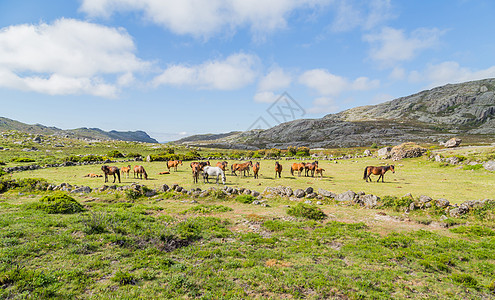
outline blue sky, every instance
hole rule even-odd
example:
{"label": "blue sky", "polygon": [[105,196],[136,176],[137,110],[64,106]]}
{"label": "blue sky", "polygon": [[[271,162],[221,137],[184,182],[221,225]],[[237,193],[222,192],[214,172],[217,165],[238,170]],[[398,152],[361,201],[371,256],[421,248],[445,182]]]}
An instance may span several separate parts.
{"label": "blue sky", "polygon": [[0,116],[31,124],[37,123],[67,129],[82,127],[96,127],[106,130],[143,130],[160,141],[167,141],[194,134],[215,133],[249,129],[261,116],[270,126],[278,124],[266,110],[285,92],[304,109],[304,118],[317,118],[353,107],[379,103],[445,84],[495,77],[495,41],[493,37],[495,1],[472,0],[426,1],[346,0],[275,0],[271,1],[199,0],[164,1],[144,0],[48,0],[44,1],[24,0],[11,1],[0,0]]}

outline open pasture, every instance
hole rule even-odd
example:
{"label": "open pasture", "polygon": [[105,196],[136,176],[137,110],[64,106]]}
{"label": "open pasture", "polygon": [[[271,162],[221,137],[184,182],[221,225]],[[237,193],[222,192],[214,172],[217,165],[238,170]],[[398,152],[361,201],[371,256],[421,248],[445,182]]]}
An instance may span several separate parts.
{"label": "open pasture", "polygon": [[[293,177],[290,173],[290,167],[293,162],[309,161],[311,160],[277,160],[283,165],[282,178],[275,178],[275,160],[259,160],[261,166],[258,179],[254,179],[252,170],[250,177],[232,175],[230,169],[231,164],[241,162],[231,160],[225,173],[227,178],[226,185],[237,187],[243,187],[262,192],[267,187],[282,186],[289,186],[294,189],[311,186],[315,189],[322,188],[337,193],[341,193],[350,190],[357,192],[361,191],[379,196],[402,196],[410,192],[414,197],[425,195],[435,198],[444,198],[454,203],[458,203],[468,200],[491,198],[495,197],[495,174],[484,169],[470,170],[465,170],[457,166],[445,166],[437,162],[429,161],[424,158],[406,159],[396,162],[374,158],[358,158],[345,160],[331,161],[319,160],[319,167],[325,168],[323,179],[318,176],[313,177],[299,176],[296,171]],[[143,165],[148,174],[148,180],[134,178],[132,170],[128,179],[121,175],[121,185],[128,185],[134,182],[138,182],[152,188],[157,188],[165,183],[169,185],[176,183],[188,189],[193,188],[207,189],[215,184],[204,184],[201,177],[197,184],[193,183],[190,162],[185,162],[175,171],[171,169],[170,174],[158,175],[167,170],[166,162],[157,161],[155,162],[119,162],[108,164],[120,167],[139,164]],[[105,184],[103,178],[82,177],[90,173],[102,174],[101,165],[93,165],[50,168],[14,173],[13,178],[35,177],[47,179],[51,183],[58,184],[65,182],[74,185],[83,185],[95,188]],[[385,174],[385,182],[376,182],[379,176],[371,175],[372,182],[367,183],[363,180],[364,168],[370,165],[378,166],[388,164],[395,164],[395,174],[390,171]],[[112,184],[113,179],[111,175],[107,184]],[[218,160],[211,160],[211,164],[215,165]]]}

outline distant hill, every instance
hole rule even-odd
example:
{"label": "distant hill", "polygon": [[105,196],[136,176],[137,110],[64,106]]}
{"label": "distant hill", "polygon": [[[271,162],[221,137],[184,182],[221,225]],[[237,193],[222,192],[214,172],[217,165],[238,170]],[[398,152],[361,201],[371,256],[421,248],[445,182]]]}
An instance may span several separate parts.
{"label": "distant hill", "polygon": [[33,134],[54,135],[93,140],[114,140],[131,141],[153,143],[158,143],[158,141],[152,138],[144,131],[128,131],[124,132],[111,130],[113,131],[106,132],[98,128],[83,128],[64,130],[54,127],[49,127],[39,124],[30,125],[14,120],[2,117],[0,117],[0,131],[15,130]]}
{"label": "distant hill", "polygon": [[357,107],[335,114],[331,114],[319,119],[302,119],[284,123],[266,130],[254,130],[233,134],[214,140],[209,139],[201,141],[198,136],[188,137],[195,142],[180,140],[176,142],[195,145],[245,149],[268,148],[285,148],[288,146],[333,147],[369,146],[373,143],[382,144],[396,144],[407,141],[432,142],[444,141],[454,136],[473,142],[495,142],[495,78],[456,84],[450,84],[424,91],[377,105]]}

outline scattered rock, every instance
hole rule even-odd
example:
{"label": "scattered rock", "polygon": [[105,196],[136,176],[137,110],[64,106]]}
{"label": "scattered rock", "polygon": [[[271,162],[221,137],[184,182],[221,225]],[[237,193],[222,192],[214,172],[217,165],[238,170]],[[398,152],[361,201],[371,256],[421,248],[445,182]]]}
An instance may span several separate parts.
{"label": "scattered rock", "polygon": [[451,203],[447,200],[442,198],[435,200],[435,203],[436,207],[441,208],[445,208],[449,206],[450,204]]}
{"label": "scattered rock", "polygon": [[349,191],[336,195],[335,200],[342,202],[343,201],[353,201],[357,194],[354,192],[350,190]]}
{"label": "scattered rock", "polygon": [[301,198],[305,196],[305,191],[301,189],[296,189],[294,192],[294,196],[298,198]]}
{"label": "scattered rock", "polygon": [[491,171],[495,171],[495,161],[491,160],[492,161],[488,161],[483,164],[483,166],[486,170]]}
{"label": "scattered rock", "polygon": [[447,141],[448,142],[443,143],[443,146],[447,148],[452,148],[457,147],[461,144],[462,140],[454,137]]}
{"label": "scattered rock", "polygon": [[366,208],[371,209],[376,207],[380,198],[374,195],[370,194],[362,196],[359,197],[361,204],[365,206]]}
{"label": "scattered rock", "polygon": [[322,196],[327,197],[335,198],[336,196],[336,194],[332,192],[325,190],[321,188],[318,189],[318,194]]}
{"label": "scattered rock", "polygon": [[392,149],[391,147],[385,147],[383,148],[382,148],[377,151],[377,155],[380,157],[385,158],[390,158],[391,154],[390,153]]}

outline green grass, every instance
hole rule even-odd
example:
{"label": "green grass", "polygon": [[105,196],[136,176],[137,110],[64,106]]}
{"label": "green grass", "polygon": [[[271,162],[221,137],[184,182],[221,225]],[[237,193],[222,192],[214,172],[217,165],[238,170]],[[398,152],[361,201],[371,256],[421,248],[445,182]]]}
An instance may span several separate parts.
{"label": "green grass", "polygon": [[[457,230],[428,230],[412,227],[397,231],[397,224],[379,223],[373,220],[373,212],[344,206],[324,205],[320,208],[333,219],[323,221],[287,220],[284,205],[293,203],[287,200],[272,202],[272,208],[263,208],[231,200],[207,198],[192,206],[178,198],[157,202],[148,200],[137,203],[119,202],[108,203],[102,195],[76,197],[77,202],[85,203],[88,211],[74,214],[52,215],[42,211],[25,209],[24,203],[35,203],[41,196],[19,196],[14,192],[7,192],[0,200],[0,285],[0,298],[22,299],[28,296],[39,298],[95,298],[102,299],[125,298],[308,298],[414,298],[421,294],[440,299],[493,297],[491,287],[495,270],[495,238],[489,224],[481,223]],[[189,213],[205,213],[221,213],[221,217],[193,216]],[[183,216],[182,211],[188,211],[187,217]],[[335,219],[348,219],[344,223]]]}

